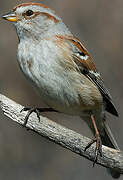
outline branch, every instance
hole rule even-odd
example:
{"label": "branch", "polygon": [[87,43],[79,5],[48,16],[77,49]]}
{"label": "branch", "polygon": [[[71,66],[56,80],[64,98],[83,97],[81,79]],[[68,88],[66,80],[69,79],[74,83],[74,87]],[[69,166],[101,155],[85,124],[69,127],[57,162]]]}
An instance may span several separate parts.
{"label": "branch", "polygon": [[[40,122],[38,122],[38,120],[34,113],[32,114],[29,119],[27,126],[28,129],[32,130],[42,136],[62,146],[63,147],[68,149],[75,153],[88,159],[92,161],[94,160],[94,155],[95,145],[92,145],[85,153],[84,150],[85,148],[90,141],[90,139],[79,134],[56,123],[52,121],[47,118],[41,116],[40,118]],[[98,157],[97,164],[99,164],[102,166],[116,169],[118,171],[122,174],[123,174],[123,152],[103,146],[102,149],[103,153],[103,157]],[[10,118],[12,120],[20,124],[21,126],[24,122],[24,118],[26,114],[26,112],[20,113],[20,112],[23,107],[15,102],[4,96],[0,94],[0,105],[4,114]]]}

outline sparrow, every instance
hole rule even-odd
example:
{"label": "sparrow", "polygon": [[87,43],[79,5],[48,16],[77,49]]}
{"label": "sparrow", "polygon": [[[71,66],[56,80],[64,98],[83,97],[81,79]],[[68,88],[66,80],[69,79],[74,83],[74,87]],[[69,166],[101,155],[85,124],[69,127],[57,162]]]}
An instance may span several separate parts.
{"label": "sparrow", "polygon": [[[97,161],[98,155],[102,156],[102,144],[119,150],[119,148],[115,140],[107,123],[106,116],[106,111],[117,117],[118,113],[114,104],[111,96],[104,84],[104,82],[101,76],[93,62],[91,57],[84,45],[75,37],[63,22],[61,18],[50,8],[43,4],[31,2],[18,5],[12,9],[10,13],[3,15],[3,18],[13,23],[16,29],[19,41],[17,55],[18,59],[18,63],[22,72],[23,72],[25,76],[35,88],[38,92],[41,99],[49,108],[30,108],[26,107],[22,110],[28,111],[24,125],[26,126],[29,117],[32,112],[36,112],[38,118],[40,118],[40,112],[53,111],[64,113],[70,115],[76,115],[81,117],[87,124],[95,136],[85,149],[86,150],[96,141],[95,156],[94,163]],[[113,169],[108,169],[108,170],[113,178],[120,178],[120,173]]]}

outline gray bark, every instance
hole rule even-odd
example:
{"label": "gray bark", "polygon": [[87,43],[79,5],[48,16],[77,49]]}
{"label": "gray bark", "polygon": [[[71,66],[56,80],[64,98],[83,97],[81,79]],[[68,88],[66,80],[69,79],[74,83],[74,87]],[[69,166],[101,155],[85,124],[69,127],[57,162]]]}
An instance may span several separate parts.
{"label": "gray bark", "polygon": [[[32,130],[42,136],[62,146],[63,147],[68,149],[75,153],[88,159],[92,161],[94,160],[95,150],[95,144],[94,144],[85,152],[84,150],[87,145],[90,141],[90,139],[79,134],[71,130],[56,123],[45,117],[40,116],[40,122],[38,121],[37,116],[33,113],[30,117],[28,122],[26,126],[28,129]],[[123,174],[123,152],[103,146],[102,145],[103,157],[98,156],[97,164],[99,164],[102,166],[116,169],[117,170],[122,174]],[[24,118],[27,112],[24,112],[20,113],[20,112],[23,107],[10,99],[0,94],[0,105],[3,112],[7,117],[21,125],[23,125],[24,121]]]}

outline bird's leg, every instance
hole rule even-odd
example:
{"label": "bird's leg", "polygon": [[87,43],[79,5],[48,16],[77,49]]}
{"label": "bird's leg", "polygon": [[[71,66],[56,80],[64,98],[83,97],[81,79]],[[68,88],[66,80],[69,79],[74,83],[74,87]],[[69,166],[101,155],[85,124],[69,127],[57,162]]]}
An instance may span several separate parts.
{"label": "bird's leg", "polygon": [[95,157],[93,165],[94,166],[97,160],[99,153],[102,158],[102,142],[100,137],[99,132],[97,128],[95,120],[94,115],[91,115],[92,124],[93,124],[95,132],[95,138],[91,140],[85,148],[85,151],[94,143],[96,142],[95,155]]}
{"label": "bird's leg", "polygon": [[25,107],[19,112],[28,111],[27,115],[25,117],[23,126],[25,127],[28,121],[30,115],[34,112],[36,113],[37,117],[39,120],[40,123],[40,113],[43,112],[59,112],[51,108],[31,108]]}

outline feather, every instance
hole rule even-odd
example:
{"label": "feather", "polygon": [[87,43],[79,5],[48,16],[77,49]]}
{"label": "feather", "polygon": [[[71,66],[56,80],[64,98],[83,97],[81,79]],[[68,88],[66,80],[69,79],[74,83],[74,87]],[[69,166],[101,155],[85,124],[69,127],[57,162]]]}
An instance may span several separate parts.
{"label": "feather", "polygon": [[114,104],[112,100],[112,98],[109,92],[106,87],[105,88],[104,82],[97,70],[89,54],[85,48],[78,39],[74,38],[70,39],[68,39],[70,43],[71,42],[74,46],[73,51],[72,57],[73,55],[73,60],[76,64],[78,66],[77,71],[79,68],[79,72],[80,72],[86,76],[91,81],[96,85],[103,97],[104,103],[106,107],[105,108],[108,112],[116,116],[118,116],[118,113]]}

